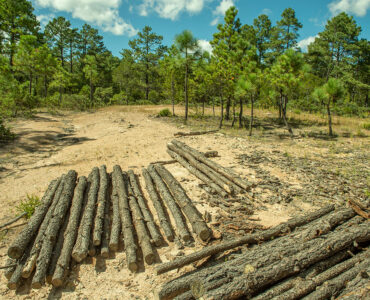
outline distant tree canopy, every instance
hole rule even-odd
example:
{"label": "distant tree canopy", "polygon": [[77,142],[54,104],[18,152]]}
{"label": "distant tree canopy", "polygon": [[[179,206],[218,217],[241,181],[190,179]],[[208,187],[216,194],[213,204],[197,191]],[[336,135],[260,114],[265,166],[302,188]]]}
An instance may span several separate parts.
{"label": "distant tree canopy", "polygon": [[248,128],[252,133],[253,107],[276,108],[279,112],[278,116],[290,131],[288,112],[291,108],[315,112],[321,111],[328,114],[329,122],[332,114],[369,115],[369,83],[370,47],[368,39],[359,39],[361,29],[350,15],[342,13],[330,19],[323,30],[308,47],[307,54],[298,49],[299,30],[303,27],[292,8],[285,9],[274,26],[267,15],[256,16],[251,24],[241,24],[236,7],[230,7],[226,12],[223,22],[218,25],[211,41],[212,53],[202,51],[196,38],[188,29],[175,36],[174,44],[168,47],[163,44],[163,36],[154,32],[150,26],[145,26],[136,37],[129,41],[128,48],[122,50],[120,58],[115,57],[106,48],[98,30],[85,23],[80,29],[72,27],[70,22],[62,16],[54,18],[41,30],[30,1],[22,0],[1,0],[0,5],[0,118],[15,116],[41,106],[82,109],[114,104],[172,103],[174,115],[174,104],[185,103],[185,120],[188,116],[188,107],[202,105],[221,106],[221,126],[224,119],[239,123],[239,127],[243,127],[243,106],[251,106],[251,120]]}

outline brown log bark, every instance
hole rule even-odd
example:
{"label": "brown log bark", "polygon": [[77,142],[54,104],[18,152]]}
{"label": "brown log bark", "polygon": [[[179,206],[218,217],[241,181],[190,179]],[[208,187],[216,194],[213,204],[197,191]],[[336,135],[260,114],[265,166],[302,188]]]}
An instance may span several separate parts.
{"label": "brown log bark", "polygon": [[74,194],[70,211],[70,215],[68,220],[68,224],[66,229],[63,247],[60,255],[58,259],[55,271],[53,275],[52,282],[53,286],[58,287],[62,285],[65,277],[68,271],[71,259],[72,250],[75,243],[78,231],[77,228],[79,228],[81,214],[84,204],[87,197],[84,196],[87,185],[87,180],[85,176],[81,176],[78,181]]}
{"label": "brown log bark", "polygon": [[144,260],[148,265],[154,264],[155,257],[152,246],[150,241],[150,237],[148,233],[145,225],[144,218],[141,212],[140,207],[137,202],[136,198],[131,194],[132,192],[129,186],[130,197],[129,195],[129,204],[131,209],[133,221],[135,227],[139,245],[142,251]]}
{"label": "brown log bark", "polygon": [[330,212],[335,208],[332,204],[324,208],[308,214],[302,217],[297,217],[268,230],[264,231],[260,233],[250,234],[235,240],[229,241],[206,247],[201,250],[182,257],[178,258],[171,262],[160,264],[156,269],[156,274],[162,274],[171,270],[179,268],[206,257],[246,244],[257,244],[263,241],[269,240],[282,234],[289,232],[295,228],[308,223]]}
{"label": "brown log bark", "polygon": [[176,225],[177,234],[186,242],[188,242],[191,240],[191,236],[188,230],[181,211],[179,207],[175,201],[168,188],[162,179],[156,171],[153,165],[150,165],[148,168],[149,173],[155,184],[161,196],[174,218]]}
{"label": "brown log bark", "polygon": [[109,248],[113,251],[117,251],[118,249],[119,241],[121,230],[121,222],[119,212],[118,196],[116,191],[114,187],[113,187],[111,199],[112,199],[112,224],[111,228],[109,244]]}
{"label": "brown log bark", "polygon": [[370,294],[369,277],[370,279],[370,266],[368,266],[366,270],[364,269],[359,272],[355,278],[346,283],[345,288],[341,291],[340,292],[340,296],[339,294],[337,300],[351,300],[368,299]]}
{"label": "brown log bark", "polygon": [[88,183],[86,192],[87,194],[87,201],[83,211],[83,213],[78,230],[77,238],[72,252],[72,256],[75,261],[80,262],[88,255],[89,248],[94,217],[97,198],[98,191],[99,187],[99,169],[95,166],[88,177]]}
{"label": "brown log bark", "polygon": [[188,219],[192,227],[194,233],[198,235],[201,240],[205,241],[209,239],[211,232],[206,223],[203,219],[199,212],[194,205],[180,184],[166,168],[161,165],[155,165],[155,169],[157,172],[167,184],[168,187],[180,207]]}
{"label": "brown log bark", "polygon": [[17,260],[13,259],[8,257],[5,265],[6,265],[5,271],[4,272],[4,276],[9,280],[14,272],[16,268],[17,264]]}
{"label": "brown log bark", "polygon": [[[365,223],[355,227],[350,228],[346,231],[334,232],[327,234],[326,239],[320,242],[306,250],[289,257],[284,257],[279,263],[254,270],[229,283],[225,284],[221,287],[214,290],[207,291],[203,297],[205,299],[233,299],[254,294],[257,290],[273,284],[287,277],[291,276],[308,267],[320,261],[325,259],[338,252],[351,246],[353,242],[365,242],[370,240],[370,225]],[[316,297],[314,299],[320,299]]]}
{"label": "brown log bark", "polygon": [[99,169],[99,175],[100,181],[97,201],[97,205],[94,224],[93,233],[93,244],[98,247],[101,243],[101,240],[103,231],[105,214],[105,209],[107,201],[108,188],[109,180],[105,165],[102,165]]}
{"label": "brown log bark", "polygon": [[[210,151],[204,152],[205,157],[209,158],[214,157],[219,157],[218,152],[213,150],[214,151]],[[164,165],[177,163],[177,161],[175,160],[167,160],[165,161],[158,161],[151,163],[154,164],[160,164]]]}
{"label": "brown log bark", "polygon": [[247,181],[242,179],[234,172],[230,169],[229,168],[225,168],[217,163],[207,158],[200,152],[193,148],[192,148],[181,142],[173,139],[172,143],[181,148],[188,151],[198,160],[209,166],[211,168],[217,172],[221,174],[245,190],[249,190],[252,186],[253,185],[247,182]]}
{"label": "brown log bark", "polygon": [[173,144],[169,143],[168,142],[167,147],[172,151],[173,151],[184,158],[191,166],[197,169],[202,173],[212,180],[215,184],[219,186],[229,194],[234,194],[234,192],[233,185],[229,185],[225,183],[225,180],[221,179],[221,175],[219,175],[206,165],[200,162],[192,155],[188,152],[184,151],[180,148]]}
{"label": "brown log bark", "polygon": [[106,202],[104,218],[103,231],[101,240],[101,244],[100,253],[102,257],[107,258],[109,257],[109,240],[110,242],[109,235],[109,230],[110,226],[109,213],[110,208],[109,207],[109,201],[107,198]]}
{"label": "brown log bark", "polygon": [[188,136],[202,135],[206,134],[215,133],[219,131],[218,129],[216,130],[205,131],[191,132],[187,133],[183,132],[178,132],[174,134],[175,137]]}
{"label": "brown log bark", "polygon": [[30,248],[27,248],[22,257],[22,258],[17,261],[17,265],[14,270],[7,284],[8,288],[12,290],[16,290],[19,285],[21,280],[22,275],[22,271],[25,264],[30,253],[31,246]]}
{"label": "brown log bark", "polygon": [[174,237],[171,225],[163,206],[155,188],[154,184],[151,177],[149,173],[146,169],[143,168],[142,171],[143,176],[145,180],[147,190],[151,200],[152,200],[154,208],[156,209],[159,221],[163,230],[167,240],[173,243]]}
{"label": "brown log bark", "polygon": [[61,180],[53,180],[48,187],[42,199],[42,205],[38,206],[26,226],[22,231],[16,238],[11,245],[8,250],[8,256],[12,258],[17,259],[22,257],[28,245],[38,230],[53,200],[54,194]]}
{"label": "brown log bark", "polygon": [[128,174],[129,178],[131,187],[134,195],[140,208],[142,214],[146,225],[150,234],[152,240],[157,247],[161,246],[163,240],[161,235],[155,223],[152,215],[147,205],[138,183],[137,179],[133,171],[129,169]]}
{"label": "brown log bark", "polygon": [[65,182],[65,175],[62,175],[61,180],[56,191],[54,195],[52,204],[51,204],[47,213],[45,216],[39,229],[28,258],[26,262],[22,271],[22,278],[28,278],[31,274],[35,268],[37,259],[42,246],[43,241],[45,237],[47,228],[53,215],[54,210],[62,194]]}
{"label": "brown log bark", "polygon": [[218,185],[213,182],[210,178],[193,166],[181,156],[173,151],[168,149],[167,148],[167,153],[173,158],[175,159],[192,174],[209,186],[210,188],[219,194],[223,197],[225,197],[229,194],[225,190]]}
{"label": "brown log bark", "polygon": [[45,278],[53,253],[53,248],[56,243],[56,238],[58,235],[59,231],[63,224],[65,217],[70,206],[73,195],[74,190],[76,183],[77,174],[74,170],[70,170],[66,176],[65,183],[62,194],[53,212],[53,215],[45,232],[45,237],[38,257],[36,263],[36,271],[33,277],[32,282],[32,288],[40,288],[44,284]]}
{"label": "brown log bark", "polygon": [[302,280],[295,285],[292,289],[280,295],[281,299],[300,299],[305,296],[313,292],[316,288],[320,286],[327,281],[332,279],[347,271],[352,268],[357,264],[365,260],[369,260],[370,256],[370,250],[362,252],[349,259],[330,268],[318,275],[310,279]]}
{"label": "brown log bark", "polygon": [[137,253],[136,254],[137,248],[134,237],[134,228],[130,212],[128,194],[128,185],[127,178],[124,178],[120,166],[116,165],[113,169],[112,178],[113,187],[116,191],[118,196],[120,216],[125,249],[128,268],[130,271],[135,272],[138,270]]}

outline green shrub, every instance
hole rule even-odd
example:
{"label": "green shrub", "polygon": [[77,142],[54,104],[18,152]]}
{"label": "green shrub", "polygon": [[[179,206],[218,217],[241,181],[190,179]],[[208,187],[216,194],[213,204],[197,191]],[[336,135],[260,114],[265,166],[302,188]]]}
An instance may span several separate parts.
{"label": "green shrub", "polygon": [[370,130],[370,123],[364,123],[363,126],[364,129],[369,130]]}
{"label": "green shrub", "polygon": [[15,138],[15,134],[10,131],[10,129],[3,124],[3,121],[0,117],[0,142],[8,141],[13,139]]}
{"label": "green shrub", "polygon": [[39,206],[41,203],[39,197],[34,195],[28,195],[27,193],[27,199],[25,200],[21,200],[21,202],[16,208],[17,211],[21,214],[26,213],[26,218],[29,219],[33,214],[37,206]]}
{"label": "green shrub", "polygon": [[127,104],[128,97],[127,97],[126,93],[122,91],[122,92],[119,93],[114,95],[113,96],[110,100],[109,104],[112,105],[120,105]]}
{"label": "green shrub", "polygon": [[170,117],[171,115],[171,114],[170,110],[166,108],[166,109],[161,110],[158,115],[160,117]]}

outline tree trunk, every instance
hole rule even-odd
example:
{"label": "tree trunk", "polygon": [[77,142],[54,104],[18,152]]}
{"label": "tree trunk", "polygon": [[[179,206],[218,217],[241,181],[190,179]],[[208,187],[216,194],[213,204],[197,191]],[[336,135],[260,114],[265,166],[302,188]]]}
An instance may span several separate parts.
{"label": "tree trunk", "polygon": [[167,240],[171,242],[173,242],[174,238],[173,232],[170,223],[169,219],[164,209],[157,193],[152,179],[149,173],[146,169],[142,168],[142,173],[144,177],[146,185],[146,188],[151,199],[153,203],[153,205],[157,212],[158,218]]}
{"label": "tree trunk", "polygon": [[222,127],[224,114],[223,99],[222,94],[220,95],[221,103],[221,116],[219,125],[219,129],[223,128]]}
{"label": "tree trunk", "polygon": [[186,242],[188,242],[191,240],[191,236],[188,230],[182,213],[179,207],[175,201],[168,188],[162,179],[156,171],[153,165],[148,166],[148,170],[162,198],[166,204],[169,210],[170,210],[175,222],[177,234]]}
{"label": "tree trunk", "polygon": [[249,136],[252,136],[253,123],[254,117],[254,97],[252,94],[251,99],[251,114],[249,128]]}
{"label": "tree trunk", "polygon": [[236,117],[235,104],[235,99],[233,99],[232,102],[233,118],[231,127],[233,128],[236,121]]}
{"label": "tree trunk", "polygon": [[72,75],[73,71],[73,39],[72,41],[73,37],[71,37],[70,44],[70,72]]}
{"label": "tree trunk", "polygon": [[119,202],[118,196],[115,187],[114,189],[113,187],[111,199],[112,197],[112,211],[113,209],[112,222],[110,236],[109,247],[112,251],[116,251],[118,250],[120,234],[121,232],[121,222],[119,212],[119,206],[118,202]]}
{"label": "tree trunk", "polygon": [[56,268],[53,275],[52,281],[53,287],[60,287],[63,283],[69,269],[73,247],[75,243],[77,235],[80,222],[80,218],[84,205],[86,197],[84,197],[87,186],[87,180],[85,176],[81,176],[78,181],[74,194],[70,211],[70,215],[69,217],[64,239],[63,247],[57,262]]}
{"label": "tree trunk", "polygon": [[284,102],[282,112],[283,119],[288,131],[289,132],[291,136],[293,136],[293,132],[289,124],[288,124],[286,115],[287,111],[286,111],[288,99],[286,95],[284,98]]}
{"label": "tree trunk", "polygon": [[18,259],[22,257],[28,245],[31,241],[38,230],[46,215],[53,200],[56,191],[62,179],[53,180],[49,185],[41,201],[41,205],[38,206],[26,226],[16,238],[11,245],[8,250],[8,256],[14,259]]}
{"label": "tree trunk", "polygon": [[88,186],[86,191],[87,195],[87,201],[81,219],[77,237],[72,253],[72,256],[75,261],[80,262],[87,257],[88,253],[91,235],[94,219],[95,209],[97,200],[97,196],[99,187],[99,169],[95,166],[89,175],[88,180]]}
{"label": "tree trunk", "polygon": [[47,77],[48,76],[44,75],[44,97],[47,98],[48,92],[47,81]]}
{"label": "tree trunk", "polygon": [[241,96],[240,98],[240,104],[239,119],[239,127],[240,129],[243,128],[242,119],[243,121],[243,100]]}
{"label": "tree trunk", "polygon": [[332,121],[330,107],[330,100],[329,98],[327,105],[328,122],[329,130],[329,136],[331,137],[333,136],[332,125]]}
{"label": "tree trunk", "polygon": [[212,97],[212,103],[213,117],[215,117],[215,104],[214,97]]}
{"label": "tree trunk", "polygon": [[192,202],[180,184],[173,176],[164,166],[160,165],[156,165],[155,168],[159,175],[163,178],[170,190],[175,199],[182,210],[186,216],[192,226],[193,232],[197,234],[201,240],[205,241],[209,239],[211,233],[205,221],[203,220],[201,215]]}
{"label": "tree trunk", "polygon": [[118,196],[121,224],[122,228],[121,229],[123,236],[126,255],[126,259],[128,268],[131,272],[135,272],[138,270],[137,251],[137,247],[135,242],[134,233],[134,228],[130,210],[128,195],[128,183],[127,178],[123,176],[120,166],[116,165],[113,168],[112,179],[113,187],[116,191]]}
{"label": "tree trunk", "polygon": [[135,198],[136,198],[145,222],[150,234],[151,238],[156,246],[158,246],[158,247],[162,245],[162,237],[160,233],[157,228],[152,215],[147,205],[143,195],[136,177],[133,171],[129,169],[128,173],[130,184],[132,189],[134,193]]}
{"label": "tree trunk", "polygon": [[230,112],[231,102],[231,98],[230,96],[227,98],[225,115],[225,120],[228,120],[226,121],[230,120]]}
{"label": "tree trunk", "polygon": [[202,100],[202,116],[204,116],[205,110],[205,98],[203,95]]}
{"label": "tree trunk", "polygon": [[99,169],[99,175],[100,181],[98,193],[97,204],[93,232],[93,244],[98,247],[101,243],[101,240],[103,232],[104,223],[105,217],[105,207],[110,204],[107,203],[109,179],[106,169],[106,165],[102,165]]}
{"label": "tree trunk", "polygon": [[283,110],[282,112],[283,108],[282,110],[283,106],[283,92],[284,91],[280,90],[280,96],[278,104],[279,108],[279,118],[281,121],[283,114]]}
{"label": "tree trunk", "polygon": [[172,108],[172,113],[174,117],[175,115],[175,93],[174,78],[173,79],[174,75],[172,72],[171,83],[171,92]]}
{"label": "tree trunk", "polygon": [[187,53],[186,51],[185,74],[185,123],[187,122],[188,118],[188,64],[187,57]]}

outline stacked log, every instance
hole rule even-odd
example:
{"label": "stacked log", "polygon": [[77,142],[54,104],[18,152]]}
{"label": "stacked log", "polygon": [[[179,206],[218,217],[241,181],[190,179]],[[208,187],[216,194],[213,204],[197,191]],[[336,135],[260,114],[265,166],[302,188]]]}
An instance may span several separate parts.
{"label": "stacked log", "polygon": [[[305,295],[310,299],[326,299],[338,294],[345,286],[346,282],[353,279],[361,272],[369,267],[369,250],[365,250],[370,240],[370,230],[369,221],[357,215],[351,207],[333,210],[333,206],[329,206],[305,217],[293,219],[276,227],[261,233],[261,237],[250,235],[246,244],[252,244],[267,240],[264,244],[257,244],[232,260],[224,262],[186,274],[165,284],[156,294],[158,299],[220,299],[235,299],[256,297],[256,299],[299,299]],[[159,274],[172,269],[183,266],[194,261],[194,255],[190,254],[190,259],[185,256],[174,262],[161,265],[156,269]],[[222,252],[228,247],[220,245],[209,247],[208,255],[214,254],[217,246]],[[198,259],[203,256],[195,255]]]}

